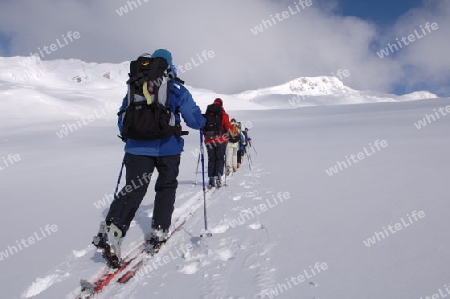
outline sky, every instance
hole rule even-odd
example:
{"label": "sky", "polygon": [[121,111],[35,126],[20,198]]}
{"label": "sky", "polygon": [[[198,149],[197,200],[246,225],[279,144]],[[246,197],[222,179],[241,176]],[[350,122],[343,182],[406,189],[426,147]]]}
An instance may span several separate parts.
{"label": "sky", "polygon": [[[73,0],[60,1],[52,0],[29,1],[23,0],[0,0],[0,56],[28,56],[34,53],[44,59],[80,59],[88,62],[115,63],[132,60],[144,52],[151,52],[157,48],[167,48],[172,52],[179,76],[189,85],[228,94],[280,84],[305,76],[330,76],[346,70],[349,75],[341,78],[345,85],[357,89],[383,92],[402,93],[426,89],[440,96],[450,96],[450,58],[448,54],[450,26],[450,2],[439,0],[384,1],[316,0],[255,0],[241,1],[235,0],[216,2],[197,0],[186,1],[178,0],[159,1],[141,0],[101,0],[97,1]],[[389,55],[383,55],[382,49]]]}
{"label": "sky", "polygon": [[339,2],[338,10],[345,16],[354,16],[375,22],[380,25],[385,24],[393,24],[401,16],[413,8],[417,8],[421,7],[422,1],[420,0],[413,0],[393,1],[389,0],[369,1],[343,0]]}

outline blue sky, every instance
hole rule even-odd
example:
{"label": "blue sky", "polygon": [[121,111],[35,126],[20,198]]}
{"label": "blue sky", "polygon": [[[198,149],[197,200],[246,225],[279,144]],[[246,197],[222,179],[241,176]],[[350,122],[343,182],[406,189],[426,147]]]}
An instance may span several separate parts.
{"label": "blue sky", "polygon": [[339,12],[346,16],[355,16],[372,21],[378,24],[383,25],[394,23],[398,18],[412,8],[421,7],[422,0],[388,0],[366,1],[362,0],[358,1],[352,0],[341,0],[339,3]]}
{"label": "blue sky", "polygon": [[[184,0],[144,1],[125,14],[117,14],[119,9],[136,0],[100,0],[96,1],[74,0],[57,1],[53,0],[0,0],[0,56],[27,56],[53,44],[70,31],[79,31],[81,38],[45,55],[44,59],[80,59],[87,62],[105,62],[118,63],[133,59],[139,54],[163,47],[171,49],[176,65],[191,61],[204,51],[214,51],[214,58],[183,75],[183,79],[193,86],[209,89],[221,93],[233,93],[276,85],[305,76],[329,76],[341,69],[347,69],[351,75],[343,80],[344,85],[361,90],[372,90],[381,92],[404,93],[425,89],[442,96],[450,96],[450,59],[449,53],[450,19],[450,0],[382,0],[374,1],[352,0],[310,0],[312,5],[307,7],[257,34],[251,30],[272,16],[298,4],[299,0],[231,0],[215,2],[200,0]],[[390,43],[395,43],[396,39],[413,33],[428,22],[437,22],[440,29],[382,59],[376,55]],[[160,11],[170,11],[169,18]],[[62,12],[55,16],[54,11]]]}
{"label": "blue sky", "polygon": [[[338,13],[344,16],[354,16],[376,23],[381,28],[388,28],[391,24],[395,23],[397,19],[412,9],[416,8],[420,8],[422,4],[422,0],[389,0],[367,1],[344,0],[340,0],[337,10]],[[403,94],[409,92],[410,88],[401,83],[397,83],[392,88],[391,92],[397,94]],[[419,83],[414,86],[418,89],[426,89],[431,87],[425,83]],[[398,52],[393,54],[393,56],[398,55]]]}
{"label": "blue sky", "polygon": [[11,55],[9,48],[9,45],[11,38],[7,36],[0,33],[0,38],[1,52],[5,54],[7,56]]}

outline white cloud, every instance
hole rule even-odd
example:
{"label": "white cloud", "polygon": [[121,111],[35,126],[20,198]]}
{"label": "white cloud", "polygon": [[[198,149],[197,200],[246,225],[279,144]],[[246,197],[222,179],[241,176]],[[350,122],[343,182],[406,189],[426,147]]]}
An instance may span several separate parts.
{"label": "white cloud", "polygon": [[[405,72],[404,77],[410,87],[430,81],[437,88],[443,85],[448,88],[450,77],[450,57],[449,53],[450,39],[450,1],[426,1],[426,9],[412,10],[398,21],[394,31],[397,37],[404,36],[411,33],[416,29],[423,37],[419,39],[407,46],[398,58],[402,66],[412,66],[415,72]],[[436,23],[439,28],[430,32],[425,29],[426,34],[425,36],[420,26],[424,27],[427,22],[432,23]]]}
{"label": "white cloud", "polygon": [[[351,75],[343,81],[354,88],[388,91],[399,82],[413,86],[425,80],[432,81],[430,85],[439,86],[445,73],[449,69],[448,46],[449,2],[435,0],[426,2],[423,8],[414,10],[403,17],[383,34],[377,26],[361,19],[336,15],[336,1],[326,2],[313,1],[312,5],[256,35],[250,30],[265,20],[294,6],[294,1],[247,0],[243,1],[233,0],[217,2],[194,0],[184,1],[180,0],[162,1],[134,0],[138,7],[120,17],[116,10],[134,1],[113,0],[104,1],[48,0],[33,1],[19,0],[10,1],[0,3],[0,32],[12,34],[11,52],[17,55],[28,55],[44,45],[49,45],[68,31],[79,31],[81,36],[79,40],[46,56],[45,59],[68,58],[79,58],[87,61],[104,62],[120,62],[132,59],[143,52],[151,52],[154,48],[165,47],[172,51],[175,64],[186,63],[204,50],[213,50],[216,57],[182,75],[189,85],[212,89],[218,92],[234,92],[282,83],[301,76],[330,75],[340,69],[348,69]],[[375,53],[380,49],[373,47],[374,43],[384,47],[405,32],[409,32],[420,25],[433,20],[439,24],[439,30],[397,53],[394,60],[390,57],[381,59]],[[409,76],[405,75],[405,66],[413,67],[423,72]]]}

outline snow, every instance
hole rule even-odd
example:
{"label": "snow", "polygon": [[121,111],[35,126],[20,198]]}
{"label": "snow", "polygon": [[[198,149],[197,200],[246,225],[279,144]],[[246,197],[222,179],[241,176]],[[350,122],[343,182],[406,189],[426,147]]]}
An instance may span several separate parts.
{"label": "snow", "polygon": [[[218,95],[212,91],[189,87],[202,110],[216,97],[221,96],[231,116],[245,123],[254,142],[249,152],[252,163],[250,170],[248,156],[244,161],[243,167],[227,179],[227,186],[207,194],[208,225],[214,237],[200,238],[204,225],[201,175],[195,176],[199,143],[198,132],[190,129],[181,163],[173,226],[187,220],[182,229],[176,232],[159,254],[159,260],[148,259],[142,271],[125,286],[114,285],[100,294],[98,298],[353,298],[420,298],[446,292],[450,273],[447,236],[449,203],[447,189],[450,142],[448,138],[450,119],[438,111],[450,106],[450,99],[441,99],[425,91],[400,96],[353,90],[334,77],[298,78],[283,85],[233,95]],[[101,273],[105,263],[90,243],[107,211],[108,197],[114,190],[123,154],[123,145],[117,137],[115,108],[124,96],[127,64],[98,64],[72,60],[39,61],[27,62],[25,70],[18,66],[24,57],[0,58],[0,108],[3,112],[0,153],[0,193],[3,199],[0,214],[3,226],[0,248],[0,278],[3,298],[74,298],[80,279],[92,280]],[[154,195],[153,182],[123,243],[122,251],[125,255],[139,245],[149,228]],[[350,156],[363,152],[366,147],[371,155],[350,164]],[[366,240],[386,231],[390,233],[368,247]],[[331,176],[326,171],[340,162],[348,164]],[[61,129],[72,125],[72,131],[61,137]],[[386,147],[375,148],[376,140],[388,142]],[[424,218],[413,219],[413,212],[423,212]],[[49,234],[44,229],[53,225],[58,229]],[[402,228],[392,233],[387,226],[396,226]],[[417,124],[421,119],[425,123],[419,130]]]}

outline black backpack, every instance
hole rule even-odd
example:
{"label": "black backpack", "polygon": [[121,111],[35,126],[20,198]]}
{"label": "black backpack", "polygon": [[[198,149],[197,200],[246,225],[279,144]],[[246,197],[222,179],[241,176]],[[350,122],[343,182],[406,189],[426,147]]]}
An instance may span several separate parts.
{"label": "black backpack", "polygon": [[131,61],[130,66],[129,80],[127,82],[129,88],[127,105],[126,109],[119,112],[118,115],[124,114],[122,119],[123,123],[122,139],[151,140],[160,139],[174,135],[178,138],[182,135],[187,135],[187,132],[182,132],[180,122],[175,120],[174,112],[169,109],[169,85],[172,84],[171,79],[175,79],[182,83],[183,81],[170,75],[170,69],[166,60],[160,57],[154,58],[144,56],[140,56],[137,60]]}
{"label": "black backpack", "polygon": [[215,138],[220,136],[223,134],[222,125],[222,109],[220,105],[216,104],[210,104],[209,106],[208,104],[206,111],[204,115],[206,122],[204,129],[204,136],[210,138]]}

